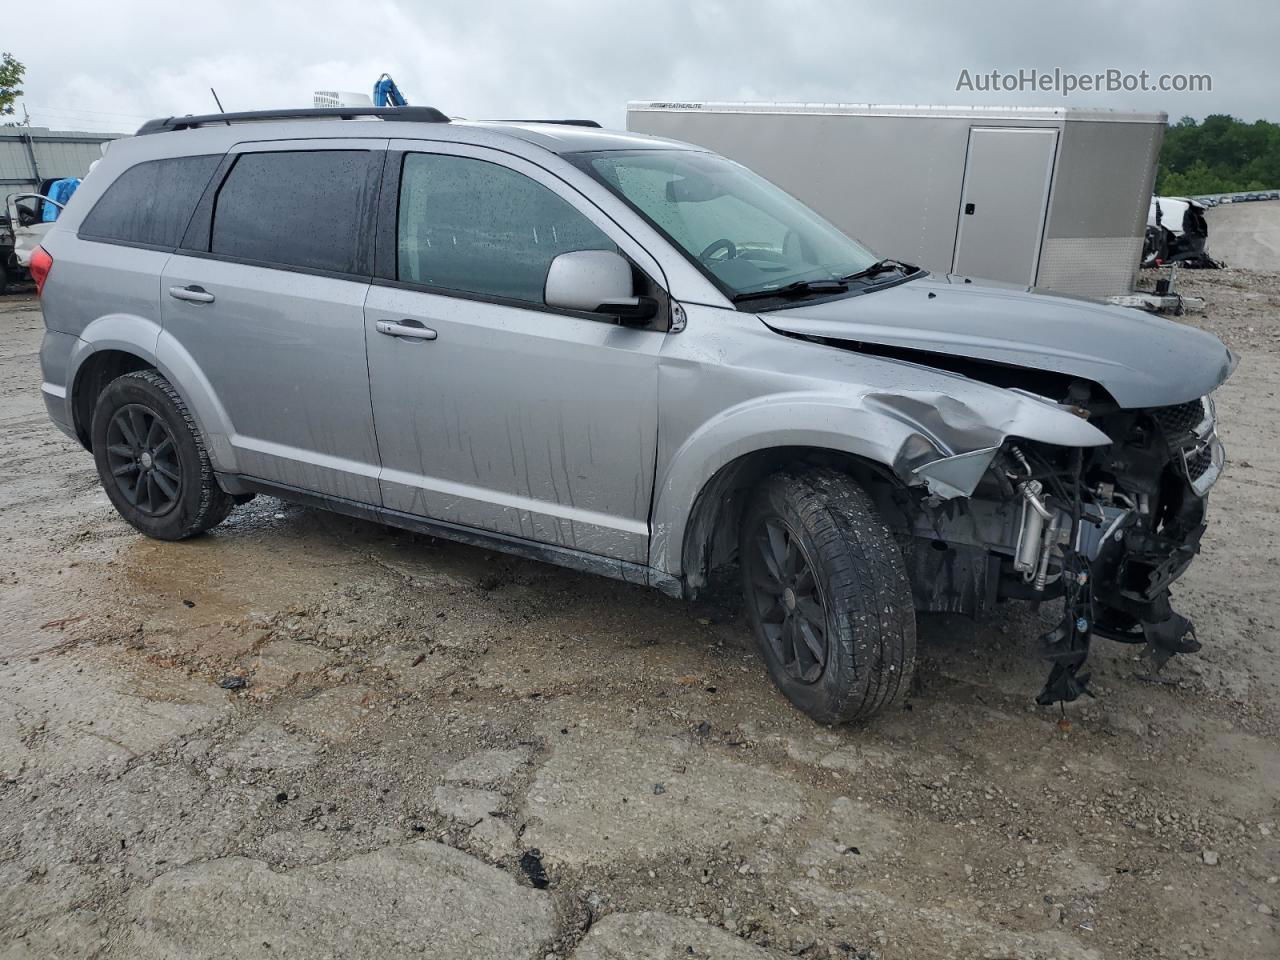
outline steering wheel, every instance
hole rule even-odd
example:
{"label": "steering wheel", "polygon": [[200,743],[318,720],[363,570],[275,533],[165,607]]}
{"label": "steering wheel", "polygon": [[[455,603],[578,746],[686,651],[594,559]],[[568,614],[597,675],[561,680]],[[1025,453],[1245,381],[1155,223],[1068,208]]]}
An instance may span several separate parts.
{"label": "steering wheel", "polygon": [[722,261],[734,259],[737,255],[736,245],[730,240],[726,238],[721,238],[712,242],[699,254],[698,259],[703,262],[709,262],[714,254],[723,250],[726,255],[717,259]]}

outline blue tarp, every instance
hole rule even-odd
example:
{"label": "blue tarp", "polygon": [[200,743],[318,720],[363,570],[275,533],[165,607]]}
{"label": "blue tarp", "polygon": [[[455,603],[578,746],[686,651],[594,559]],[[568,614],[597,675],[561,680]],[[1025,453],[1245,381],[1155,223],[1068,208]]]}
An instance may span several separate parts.
{"label": "blue tarp", "polygon": [[[63,178],[55,181],[50,185],[47,196],[58,203],[65,206],[80,184],[81,178]],[[43,211],[42,220],[46,222],[55,221],[60,213],[59,207],[49,203],[42,203]]]}

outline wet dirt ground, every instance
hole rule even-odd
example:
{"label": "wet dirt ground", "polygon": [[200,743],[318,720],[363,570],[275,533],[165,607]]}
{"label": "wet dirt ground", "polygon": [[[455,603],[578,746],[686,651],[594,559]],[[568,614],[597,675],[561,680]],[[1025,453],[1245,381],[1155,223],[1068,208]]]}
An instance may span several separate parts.
{"label": "wet dirt ground", "polygon": [[322,957],[739,958],[1274,958],[1280,954],[1280,600],[1280,277],[1227,271],[1185,277],[1184,290],[1209,301],[1197,323],[1223,336],[1243,358],[1217,403],[1232,462],[1217,490],[1203,555],[1176,590],[1175,602],[1196,621],[1204,649],[1151,679],[1133,648],[1097,642],[1092,664],[1096,697],[1058,710],[1032,704],[1046,669],[1029,654],[1041,617],[1027,605],[1011,606],[987,625],[940,617],[922,622],[920,683],[904,707],[863,728],[823,729],[797,714],[770,686],[731,601],[676,602],[655,592],[258,498],[206,537],[176,545],[145,540],[121,522],[99,489],[91,458],[45,420],[36,358],[43,325],[35,301],[20,295],[0,299],[0,923],[0,958]]}

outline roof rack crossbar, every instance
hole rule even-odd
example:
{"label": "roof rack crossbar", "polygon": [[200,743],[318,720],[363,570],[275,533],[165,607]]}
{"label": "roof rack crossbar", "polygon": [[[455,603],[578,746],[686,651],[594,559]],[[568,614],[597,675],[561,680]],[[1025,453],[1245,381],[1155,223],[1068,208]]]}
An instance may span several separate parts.
{"label": "roof rack crossbar", "polygon": [[374,117],[411,122],[448,123],[450,118],[434,107],[401,107],[342,107],[306,108],[179,116],[154,119],[147,122],[138,129],[137,135],[189,129],[209,125],[259,121],[321,119],[328,118],[351,119],[361,117]]}

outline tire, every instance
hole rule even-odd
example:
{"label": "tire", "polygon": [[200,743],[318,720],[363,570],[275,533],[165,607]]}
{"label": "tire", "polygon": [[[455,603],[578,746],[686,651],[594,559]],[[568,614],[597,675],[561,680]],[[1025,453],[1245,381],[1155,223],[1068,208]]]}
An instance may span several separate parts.
{"label": "tire", "polygon": [[911,592],[899,546],[863,489],[847,475],[825,467],[777,473],[760,484],[745,512],[740,537],[740,556],[746,612],[758,647],[775,684],[793,704],[818,722],[834,724],[866,719],[890,706],[909,689],[916,651],[916,624]]}
{"label": "tire", "polygon": [[187,407],[172,385],[155,370],[141,370],[118,377],[104,388],[95,404],[91,426],[91,444],[101,484],[120,515],[140,532],[157,539],[175,541],[198,535],[223,521],[234,505],[233,498],[218,487],[204,441]]}

